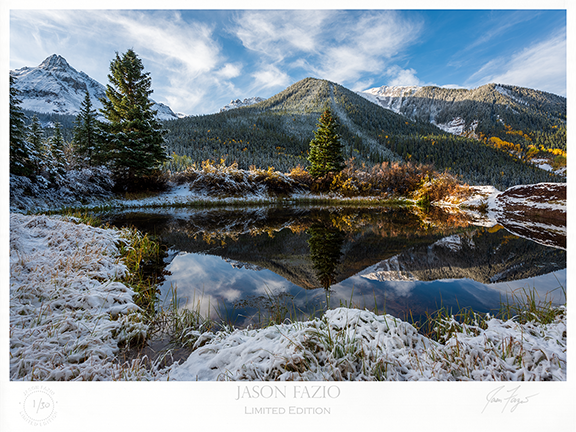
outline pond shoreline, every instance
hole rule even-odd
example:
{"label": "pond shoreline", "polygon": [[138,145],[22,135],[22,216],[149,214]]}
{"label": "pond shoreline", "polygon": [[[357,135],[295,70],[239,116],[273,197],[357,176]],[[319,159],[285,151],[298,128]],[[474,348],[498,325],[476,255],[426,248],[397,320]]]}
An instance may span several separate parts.
{"label": "pond shoreline", "polygon": [[[188,328],[182,335],[187,334],[186,343],[191,345],[192,355],[184,362],[172,363],[164,369],[165,363],[146,360],[139,356],[135,359],[131,359],[130,364],[122,363],[121,359],[117,357],[124,351],[109,351],[102,358],[102,354],[96,354],[102,365],[101,370],[90,369],[90,371],[82,369],[86,359],[84,355],[69,357],[64,352],[58,355],[63,359],[60,365],[56,370],[56,375],[49,373],[50,366],[38,364],[36,370],[47,370],[49,375],[45,378],[36,377],[40,379],[142,379],[147,380],[182,379],[205,379],[209,380],[220,379],[283,379],[289,377],[293,379],[363,379],[423,380],[436,379],[443,380],[458,379],[462,380],[473,379],[502,379],[518,379],[518,373],[527,374],[534,379],[542,379],[565,380],[565,367],[556,368],[550,363],[543,363],[542,358],[534,364],[528,362],[528,357],[518,359],[519,363],[514,373],[504,363],[499,366],[499,372],[494,372],[495,375],[489,376],[478,373],[468,375],[462,370],[458,375],[447,375],[442,372],[444,367],[449,367],[448,362],[443,366],[438,366],[430,357],[430,365],[431,369],[429,374],[411,373],[407,375],[398,371],[412,368],[409,354],[401,360],[393,355],[381,346],[375,351],[370,351],[376,348],[372,344],[381,342],[367,340],[362,342],[354,338],[352,345],[348,344],[351,328],[345,329],[338,323],[342,316],[347,315],[352,321],[356,320],[355,331],[360,331],[365,325],[370,326],[379,325],[384,322],[381,315],[358,315],[357,309],[345,308],[330,314],[326,319],[320,318],[315,320],[291,324],[278,324],[258,330],[244,330],[232,329],[220,331],[206,331],[193,327]],[[550,323],[541,323],[535,321],[531,323],[520,323],[512,324],[513,320],[508,324],[501,320],[486,322],[486,329],[462,328],[463,335],[459,340],[457,335],[452,336],[443,343],[436,341],[421,339],[423,335],[417,336],[417,329],[409,330],[411,325],[389,316],[385,318],[401,325],[402,331],[415,332],[410,338],[416,337],[422,342],[411,341],[402,349],[409,353],[413,349],[411,343],[422,344],[422,350],[412,351],[420,359],[428,353],[434,352],[440,357],[457,340],[461,343],[466,342],[474,352],[481,352],[489,349],[493,351],[494,347],[483,347],[475,345],[474,338],[481,335],[483,331],[502,331],[506,337],[518,338],[519,344],[522,339],[522,334],[527,331],[535,331],[543,337],[549,338],[548,329],[554,328],[553,333],[561,346],[565,346],[565,329],[563,333],[561,328],[565,328],[565,309],[561,307],[553,311],[554,317]],[[246,375],[246,369],[239,375],[232,371],[223,375],[210,372],[206,369],[197,369],[190,358],[194,356],[202,356],[203,361],[213,362],[216,358],[220,358],[217,369],[231,371],[237,366],[234,353],[223,348],[233,341],[243,341],[251,346],[263,337],[262,335],[271,333],[268,337],[278,341],[275,349],[268,345],[266,349],[272,352],[276,349],[280,349],[276,355],[291,359],[286,363],[276,366],[270,369],[271,365],[265,366],[273,358],[270,358]],[[325,334],[338,335],[336,342],[340,349],[360,349],[367,354],[372,352],[377,358],[386,358],[385,363],[375,362],[372,366],[372,372],[367,375],[363,373],[359,374],[357,366],[353,366],[351,370],[336,357],[329,361],[331,365],[327,370],[311,365],[304,367],[300,359],[311,346],[306,348],[308,338],[317,333],[320,339],[316,342],[320,343],[318,352],[320,356],[328,356],[326,359],[333,355],[333,351],[327,351],[322,341]],[[67,236],[69,231],[76,223],[64,221],[61,216],[50,217],[42,216],[26,216],[22,215],[16,217],[26,221],[25,225],[36,230],[44,224],[48,229],[51,224],[50,220],[59,221],[58,235]],[[302,333],[299,329],[294,335],[298,337],[306,337],[300,341],[303,351],[296,351],[292,348],[286,352],[287,347],[282,348],[282,338],[287,337],[299,328],[308,329]],[[30,336],[21,336],[11,338],[11,351],[18,349],[19,344],[34,345],[34,340],[26,339]],[[538,339],[534,339],[530,346],[522,345],[523,352],[535,352],[544,349]],[[562,349],[549,354],[550,358],[557,358],[556,363],[561,364],[566,361]],[[117,337],[112,333],[104,332],[105,337],[101,338],[119,347]],[[122,325],[135,325],[130,323],[139,322],[146,326],[146,320],[137,319],[136,322],[132,319],[124,320]],[[82,254],[81,250],[66,248],[68,253],[76,254],[82,262]],[[92,343],[83,348],[97,353],[99,349],[97,344]],[[57,252],[47,243],[45,253],[52,257]],[[19,249],[18,256],[21,261],[28,253],[24,246]],[[92,231],[101,232],[115,231],[106,229],[87,227],[87,233]],[[348,364],[356,365],[360,359],[353,356],[347,358]],[[275,370],[272,375],[259,375],[261,368],[268,370]],[[400,369],[381,369],[383,364],[394,364]],[[26,310],[33,314],[30,318],[32,323],[37,319],[32,317],[39,312],[33,308]],[[27,333],[39,332],[39,328],[33,326],[24,331]],[[31,379],[24,376],[14,375],[11,370],[11,379]],[[61,302],[75,301],[73,296],[66,300],[60,299],[56,295],[56,301]],[[102,281],[106,283],[116,283],[115,278]],[[452,367],[456,365],[460,360],[454,357]],[[11,259],[18,259],[11,249]],[[15,310],[14,320],[21,313]],[[455,317],[445,317],[450,323]],[[474,364],[468,364],[466,368],[475,368]],[[218,356],[213,360],[209,360],[213,354]],[[65,278],[61,283],[70,284]],[[20,226],[17,224],[11,224],[11,228]],[[50,228],[44,235],[50,236]],[[123,334],[122,331],[117,330],[115,334]],[[18,284],[11,288],[17,291]],[[529,325],[530,330],[521,326]],[[517,328],[518,333],[509,329]],[[12,321],[12,301],[11,303],[11,323]],[[186,367],[178,370],[186,362]],[[143,329],[138,326],[140,335]],[[42,285],[38,285],[40,290],[44,289]],[[22,238],[22,232],[17,236]],[[272,335],[274,331],[280,332]],[[432,346],[437,348],[429,350]],[[34,359],[34,354],[29,357]],[[77,371],[71,373],[66,371]],[[283,337],[284,332],[288,332]]]}
{"label": "pond shoreline", "polygon": [[[133,301],[134,291],[117,278],[125,269],[118,250],[118,231],[92,227],[81,222],[82,218],[101,211],[173,208],[240,208],[303,205],[349,207],[406,207],[420,213],[424,221],[430,209],[467,214],[478,226],[492,227],[508,221],[506,194],[490,186],[471,187],[468,198],[452,199],[448,197],[427,207],[408,197],[345,197],[335,194],[295,193],[282,197],[254,193],[239,197],[215,197],[190,191],[188,185],[173,185],[166,191],[153,196],[113,197],[99,184],[95,196],[89,183],[78,189],[47,192],[25,182],[11,181],[10,269],[11,275],[11,369],[11,380],[99,380],[236,379],[297,379],[486,380],[526,379],[543,380],[566,380],[566,315],[564,306],[549,308],[545,317],[526,322],[483,319],[481,326],[460,323],[460,333],[447,333],[443,341],[426,338],[411,325],[395,318],[346,308],[326,312],[322,318],[290,324],[280,323],[257,330],[205,330],[206,321],[198,315],[178,316],[181,340],[187,345],[180,362],[169,363],[142,357],[142,352],[125,362],[118,356],[127,352],[120,346],[144,338],[152,322]],[[487,361],[494,350],[505,349],[504,340],[489,346],[478,343],[486,331],[513,339],[527,356],[513,354],[511,366],[504,353],[498,354],[504,363],[497,359],[490,359],[498,365],[491,375],[473,372],[481,364],[467,363],[462,370],[464,358],[455,357],[451,347],[465,342],[478,361]],[[115,275],[93,276],[101,270],[91,270],[87,275],[82,268],[70,268],[42,282],[38,280],[52,274],[48,269],[43,276],[25,262],[30,257],[53,270],[74,255],[73,262],[86,266],[91,260],[77,244],[88,243],[97,235],[102,236],[107,253],[93,255],[95,268],[104,263],[111,269],[116,268]],[[537,208],[539,216],[551,210],[561,224],[567,201],[560,196],[549,208],[529,199],[535,188],[516,188],[513,195],[514,213],[530,214],[530,207]],[[254,360],[250,370],[237,362],[234,352],[225,349],[230,344],[243,343],[277,353],[260,364]],[[411,337],[400,343],[389,329],[383,346],[381,339],[351,340],[352,331],[370,334],[370,326],[389,325],[390,319]],[[88,320],[84,327],[100,329],[96,340],[87,335],[70,350],[51,339],[66,340],[73,336],[67,328],[76,328],[78,319]],[[113,306],[108,316],[100,310],[106,303],[101,287],[114,287],[126,311]],[[520,236],[534,236],[534,227],[544,230],[527,217],[516,217],[514,223],[528,229],[518,231]],[[359,372],[358,366],[365,361],[352,355],[359,350],[375,360],[370,373]],[[413,359],[422,359],[430,355],[426,373],[413,371]],[[408,355],[401,358],[388,351],[389,344],[400,347]],[[218,364],[210,371],[190,359],[202,355],[201,362]],[[41,348],[49,345],[55,352],[48,364]],[[283,338],[293,336],[300,341],[296,346],[283,346]],[[263,337],[278,341],[275,345],[259,346],[254,344]],[[440,316],[440,327],[456,322],[454,316]],[[85,302],[82,310],[98,309],[77,317],[77,302]],[[310,358],[311,352],[317,352],[316,363],[304,365],[301,358]],[[565,225],[552,227],[556,235],[566,236]],[[33,294],[22,297],[23,286],[34,286]],[[527,346],[523,336],[527,331],[536,336]],[[354,329],[341,323],[344,316],[355,322]],[[81,219],[64,217],[74,209]],[[344,357],[334,358],[334,349],[343,350]],[[443,356],[453,359],[441,365],[436,360]],[[325,344],[326,337],[337,343],[329,349]],[[548,352],[550,338],[559,346]],[[73,237],[77,245],[65,243]],[[446,368],[459,371],[447,375]],[[278,356],[288,360],[277,363]],[[546,352],[544,360],[537,352]],[[565,245],[551,244],[564,250]],[[71,316],[59,311],[73,311]],[[536,189],[547,189],[546,183]],[[55,244],[49,238],[59,238]],[[565,183],[557,187],[565,190]]]}

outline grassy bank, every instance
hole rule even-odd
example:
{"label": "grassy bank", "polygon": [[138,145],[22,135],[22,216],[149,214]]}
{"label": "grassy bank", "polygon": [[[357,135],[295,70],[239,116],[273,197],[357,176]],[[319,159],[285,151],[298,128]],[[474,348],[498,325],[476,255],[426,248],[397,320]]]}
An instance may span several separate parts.
{"label": "grassy bank", "polygon": [[[340,173],[328,173],[316,179],[300,166],[287,173],[280,172],[271,167],[263,169],[253,167],[247,170],[238,169],[237,164],[226,165],[224,161],[218,163],[206,161],[199,165],[193,164],[178,172],[168,172],[161,176],[162,187],[134,192],[104,194],[99,190],[99,195],[92,200],[90,188],[76,189],[70,186],[45,189],[21,186],[16,180],[11,181],[11,204],[14,210],[31,214],[62,214],[89,209],[94,213],[134,208],[208,208],[229,206],[244,207],[268,205],[293,205],[390,206],[408,206],[417,205],[424,209],[439,204],[462,202],[471,192],[467,185],[461,185],[453,175],[437,173],[428,166],[411,164],[383,163],[373,167],[356,166],[352,159]],[[98,171],[94,176],[106,177],[106,171]]]}
{"label": "grassy bank", "polygon": [[431,166],[410,163],[406,164],[384,162],[371,167],[356,164],[352,158],[340,172],[329,173],[319,177],[312,177],[305,168],[299,166],[286,173],[282,173],[270,167],[266,170],[252,167],[248,170],[239,169],[237,164],[226,165],[224,159],[218,163],[206,160],[199,166],[193,164],[182,171],[168,174],[170,181],[178,185],[187,184],[192,191],[211,196],[232,197],[243,195],[266,195],[270,197],[287,197],[301,193],[321,194],[346,198],[389,199],[398,199],[413,198],[417,200],[426,200],[431,203],[441,201],[448,197],[465,196],[468,192],[468,187],[459,183],[456,177],[447,173],[439,173],[433,170]]}
{"label": "grassy bank", "polygon": [[90,380],[135,379],[151,376],[148,370],[141,368],[138,360],[121,366],[112,361],[123,345],[144,341],[148,331],[147,317],[133,300],[137,293],[125,282],[133,278],[119,251],[122,245],[132,247],[133,242],[125,231],[98,228],[57,218],[12,214],[10,222],[10,380]]}

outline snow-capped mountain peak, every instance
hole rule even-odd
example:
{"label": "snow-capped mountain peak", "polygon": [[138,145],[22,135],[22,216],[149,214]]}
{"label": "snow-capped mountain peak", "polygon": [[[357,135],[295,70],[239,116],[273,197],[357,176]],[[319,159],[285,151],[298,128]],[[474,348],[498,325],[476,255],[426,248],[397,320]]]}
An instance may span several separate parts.
{"label": "snow-capped mountain peak", "polygon": [[416,92],[421,86],[387,86],[385,85],[383,86],[369,89],[364,91],[364,93],[372,94],[372,95],[384,97],[401,97],[410,96]]}
{"label": "snow-capped mountain peak", "polygon": [[[42,113],[77,115],[80,111],[82,103],[87,90],[90,95],[93,107],[97,110],[103,107],[100,98],[105,98],[106,87],[83,72],[79,72],[70,65],[65,58],[56,54],[47,57],[38,67],[23,67],[9,72],[15,79],[15,86],[20,92],[21,108]],[[157,111],[157,117],[161,120],[169,120],[179,118],[168,106],[160,103],[155,103],[152,108]]]}
{"label": "snow-capped mountain peak", "polygon": [[357,93],[372,102],[385,108],[393,111],[399,113],[402,106],[402,101],[403,99],[411,96],[418,91],[422,87],[416,86],[383,86],[370,89]]}
{"label": "snow-capped mountain peak", "polygon": [[242,100],[238,99],[234,100],[231,100],[231,102],[220,109],[220,112],[228,111],[229,110],[242,107],[247,106],[264,101],[266,99],[259,97],[249,97],[251,98],[246,98]]}
{"label": "snow-capped mountain peak", "polygon": [[63,71],[67,71],[73,69],[68,63],[65,58],[57,54],[53,54],[44,60],[38,67],[39,68],[50,71],[56,70]]}

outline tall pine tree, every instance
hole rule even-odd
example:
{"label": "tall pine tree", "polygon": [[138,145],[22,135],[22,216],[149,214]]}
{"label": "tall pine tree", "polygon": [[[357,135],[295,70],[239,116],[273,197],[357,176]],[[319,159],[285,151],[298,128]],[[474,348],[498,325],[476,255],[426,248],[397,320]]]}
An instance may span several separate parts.
{"label": "tall pine tree", "polygon": [[44,156],[45,148],[43,140],[44,136],[44,132],[36,115],[33,115],[31,125],[30,125],[28,138],[31,145],[30,148],[30,160],[35,174],[40,174],[44,168],[46,163]]}
{"label": "tall pine tree", "polygon": [[49,169],[52,181],[61,179],[65,176],[67,169],[67,163],[65,155],[65,148],[66,144],[61,131],[61,126],[59,122],[56,121],[54,134],[51,138],[49,144],[49,154],[51,162]]}
{"label": "tall pine tree", "polygon": [[96,117],[96,112],[92,107],[89,91],[86,91],[85,97],[81,105],[80,111],[76,119],[76,123],[74,129],[73,147],[80,160],[80,164],[91,166],[100,164],[104,162],[104,157],[102,147],[102,135],[100,123]]}
{"label": "tall pine tree", "polygon": [[27,128],[25,124],[25,116],[20,107],[19,92],[15,87],[15,78],[10,75],[10,142],[10,172],[16,175],[31,176],[35,170],[31,159],[33,151],[31,145],[26,139],[27,133]]}
{"label": "tall pine tree", "polygon": [[309,169],[309,173],[315,178],[321,177],[331,172],[338,172],[342,170],[344,166],[344,160],[342,152],[342,146],[338,132],[339,125],[336,119],[332,114],[331,109],[326,109],[319,120],[318,127],[314,134],[314,138],[310,143],[310,148],[308,160],[310,164]]}
{"label": "tall pine tree", "polygon": [[117,52],[116,57],[110,64],[109,83],[106,90],[107,99],[102,99],[103,106],[102,113],[108,121],[105,128],[108,133],[106,140],[107,158],[116,178],[117,185],[125,189],[138,189],[150,186],[150,180],[154,180],[158,175],[161,164],[168,159],[165,148],[163,147],[164,139],[161,124],[156,118],[156,111],[152,110],[153,103],[149,99],[151,83],[150,73],[143,73],[143,63],[131,49],[121,56]]}

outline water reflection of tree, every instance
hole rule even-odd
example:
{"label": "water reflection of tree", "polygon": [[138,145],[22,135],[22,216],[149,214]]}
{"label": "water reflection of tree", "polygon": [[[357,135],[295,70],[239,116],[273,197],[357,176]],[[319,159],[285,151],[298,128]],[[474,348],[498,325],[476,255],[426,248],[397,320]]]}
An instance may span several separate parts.
{"label": "water reflection of tree", "polygon": [[310,249],[310,256],[318,279],[322,286],[327,290],[335,281],[337,267],[340,263],[345,236],[343,232],[331,225],[327,225],[320,223],[314,223],[308,230],[309,237],[308,242]]}

